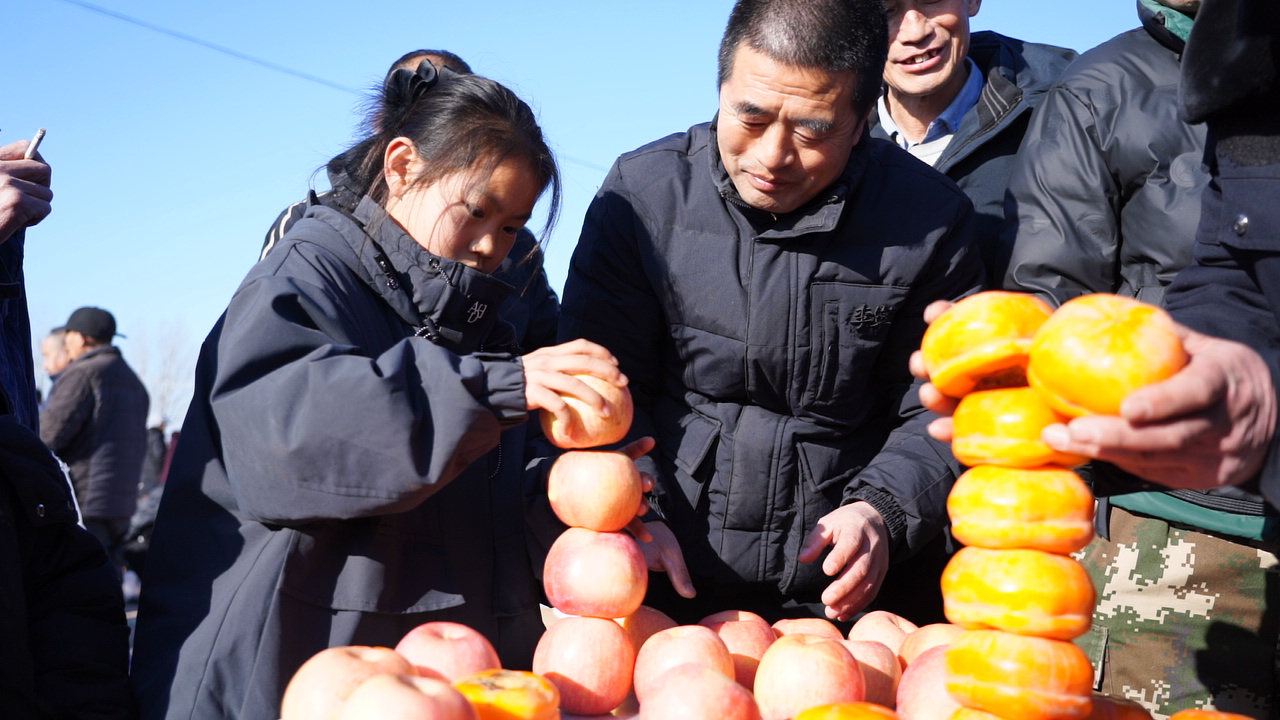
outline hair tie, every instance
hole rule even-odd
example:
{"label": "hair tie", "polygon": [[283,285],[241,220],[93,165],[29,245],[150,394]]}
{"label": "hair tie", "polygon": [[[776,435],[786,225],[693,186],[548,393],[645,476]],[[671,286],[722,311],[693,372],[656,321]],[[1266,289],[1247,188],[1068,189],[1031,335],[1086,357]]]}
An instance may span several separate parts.
{"label": "hair tie", "polygon": [[411,106],[423,97],[438,83],[440,76],[435,67],[427,60],[423,60],[419,65],[416,71],[405,68],[398,68],[387,78],[385,90],[390,97],[393,106],[406,107]]}

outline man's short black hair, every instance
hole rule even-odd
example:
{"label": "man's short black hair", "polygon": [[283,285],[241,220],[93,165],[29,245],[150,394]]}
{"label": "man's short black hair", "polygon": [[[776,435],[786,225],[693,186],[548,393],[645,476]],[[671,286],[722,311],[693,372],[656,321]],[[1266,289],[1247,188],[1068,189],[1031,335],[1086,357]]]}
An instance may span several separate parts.
{"label": "man's short black hair", "polygon": [[718,84],[722,85],[731,77],[736,50],[744,44],[778,62],[793,66],[814,68],[831,73],[852,71],[856,79],[853,105],[860,114],[867,114],[880,93],[889,40],[887,20],[883,0],[738,0],[732,11],[720,46]]}

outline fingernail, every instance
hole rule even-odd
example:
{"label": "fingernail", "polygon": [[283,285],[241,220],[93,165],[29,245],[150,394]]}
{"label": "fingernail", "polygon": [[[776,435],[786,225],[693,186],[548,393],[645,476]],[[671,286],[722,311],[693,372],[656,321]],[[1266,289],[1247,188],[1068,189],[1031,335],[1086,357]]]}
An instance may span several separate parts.
{"label": "fingernail", "polygon": [[1070,444],[1070,434],[1065,425],[1058,424],[1054,424],[1043,429],[1041,437],[1049,446],[1055,449],[1061,449]]}

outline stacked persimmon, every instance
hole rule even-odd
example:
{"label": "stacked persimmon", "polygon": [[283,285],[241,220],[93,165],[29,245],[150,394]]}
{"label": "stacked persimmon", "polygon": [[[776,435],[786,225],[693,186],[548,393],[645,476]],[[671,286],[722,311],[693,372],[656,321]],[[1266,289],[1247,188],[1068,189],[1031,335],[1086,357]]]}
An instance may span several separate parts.
{"label": "stacked persimmon", "polygon": [[934,386],[943,394],[959,400],[953,416],[952,452],[969,470],[958,479],[947,502],[954,536],[967,546],[956,554],[941,577],[947,619],[969,631],[954,640],[947,655],[947,689],[966,709],[954,718],[996,717],[1011,720],[1084,719],[1091,715],[1093,669],[1087,657],[1071,640],[1089,631],[1096,593],[1087,572],[1069,555],[1091,542],[1094,500],[1087,486],[1071,469],[1087,459],[1057,452],[1040,439],[1044,427],[1086,414],[1117,414],[1122,400],[1132,390],[1175,373],[1187,360],[1171,319],[1160,309],[1109,293],[1084,296],[1063,304],[1056,312],[1034,296],[991,290],[957,302],[930,326],[922,341],[921,354]]}

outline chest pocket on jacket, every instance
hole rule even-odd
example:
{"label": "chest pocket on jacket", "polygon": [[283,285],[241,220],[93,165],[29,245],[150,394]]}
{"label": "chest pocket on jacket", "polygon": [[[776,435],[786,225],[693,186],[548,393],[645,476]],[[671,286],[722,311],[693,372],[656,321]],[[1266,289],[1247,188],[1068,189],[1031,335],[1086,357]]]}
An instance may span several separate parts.
{"label": "chest pocket on jacket", "polygon": [[832,282],[814,282],[810,288],[810,321],[811,343],[809,381],[804,393],[804,406],[812,410],[836,409],[847,405],[847,410],[836,414],[846,416],[853,414],[852,402],[866,402],[868,385],[872,380],[872,370],[902,300],[909,290],[904,287]]}

